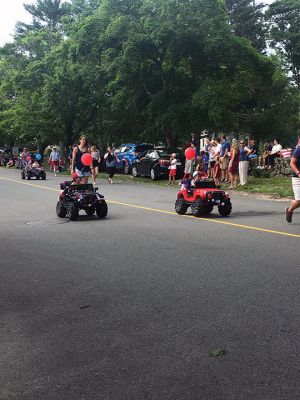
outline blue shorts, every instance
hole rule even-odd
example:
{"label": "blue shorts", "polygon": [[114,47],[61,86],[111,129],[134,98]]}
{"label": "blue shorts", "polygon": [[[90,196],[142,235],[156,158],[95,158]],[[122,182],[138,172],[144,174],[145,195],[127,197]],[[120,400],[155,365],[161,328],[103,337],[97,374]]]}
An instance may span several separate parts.
{"label": "blue shorts", "polygon": [[85,177],[89,177],[91,175],[90,171],[82,171],[76,168],[75,167],[75,172],[77,173],[79,178]]}

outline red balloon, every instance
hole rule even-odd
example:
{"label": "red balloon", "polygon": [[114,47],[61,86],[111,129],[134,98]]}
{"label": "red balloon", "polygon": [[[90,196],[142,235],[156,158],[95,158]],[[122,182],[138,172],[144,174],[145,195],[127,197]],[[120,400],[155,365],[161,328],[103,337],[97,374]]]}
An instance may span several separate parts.
{"label": "red balloon", "polygon": [[195,158],[195,150],[191,147],[187,148],[185,151],[185,155],[186,159],[191,160]]}
{"label": "red balloon", "polygon": [[27,161],[31,161],[31,156],[28,155],[26,158]]}
{"label": "red balloon", "polygon": [[93,159],[92,158],[91,154],[87,153],[86,153],[82,155],[81,160],[82,164],[85,166],[91,166],[92,164]]}

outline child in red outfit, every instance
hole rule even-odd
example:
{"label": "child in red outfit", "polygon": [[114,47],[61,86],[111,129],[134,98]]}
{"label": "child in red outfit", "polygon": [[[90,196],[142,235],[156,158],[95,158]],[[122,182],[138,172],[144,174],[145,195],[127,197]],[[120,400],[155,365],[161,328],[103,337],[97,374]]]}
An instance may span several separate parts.
{"label": "child in red outfit", "polygon": [[174,182],[176,177],[176,173],[177,163],[176,154],[174,153],[172,153],[170,157],[169,175],[169,180],[168,185],[174,185]]}

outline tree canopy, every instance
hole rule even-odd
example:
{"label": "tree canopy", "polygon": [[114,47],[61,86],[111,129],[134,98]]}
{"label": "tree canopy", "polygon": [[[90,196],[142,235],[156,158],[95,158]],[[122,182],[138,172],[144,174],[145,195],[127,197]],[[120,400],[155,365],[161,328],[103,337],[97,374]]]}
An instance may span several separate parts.
{"label": "tree canopy", "polygon": [[[35,4],[24,4],[25,8],[32,16],[31,24],[17,23],[13,42],[5,44],[0,50],[0,136],[3,142],[12,143],[36,142],[44,146],[57,140],[70,145],[83,129],[97,144],[127,140],[140,140],[173,144],[181,143],[192,133],[207,130],[240,133],[245,131],[256,138],[288,134],[297,128],[299,89],[299,8],[297,0],[278,0],[266,10],[248,1],[214,0],[75,0],[68,2],[57,0],[38,0]],[[277,54],[270,54],[266,42],[275,50]]]}

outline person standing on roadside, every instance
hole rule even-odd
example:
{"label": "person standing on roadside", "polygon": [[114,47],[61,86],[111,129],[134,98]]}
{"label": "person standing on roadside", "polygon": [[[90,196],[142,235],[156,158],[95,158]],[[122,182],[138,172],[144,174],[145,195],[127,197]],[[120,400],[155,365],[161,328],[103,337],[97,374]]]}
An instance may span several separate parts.
{"label": "person standing on roadside", "polygon": [[[71,167],[70,169],[72,175],[75,171],[81,179],[83,183],[88,183],[89,176],[91,175],[91,168],[92,167],[83,165],[81,159],[84,154],[89,153],[88,149],[89,147],[87,138],[85,135],[81,135],[79,139],[79,145],[74,148],[73,150]],[[93,166],[92,168],[92,174],[93,172]]]}
{"label": "person standing on roadside", "polygon": [[228,176],[229,155],[230,150],[230,146],[229,142],[228,142],[225,134],[221,134],[221,143],[220,160],[219,158],[221,173],[221,182],[229,183]]}
{"label": "person standing on roadside", "polygon": [[285,208],[285,214],[287,222],[291,223],[292,221],[293,214],[294,210],[300,207],[300,146],[297,146],[291,157],[290,166],[292,170],[292,186],[294,194],[294,200],[292,200],[290,206]]}
{"label": "person standing on roadside", "polygon": [[216,143],[214,139],[212,139],[210,143],[209,154],[208,174],[208,178],[213,178],[214,172],[213,174],[213,170],[215,163],[215,159]]}
{"label": "person standing on roadside", "polygon": [[107,153],[104,155],[104,159],[106,162],[106,171],[108,175],[108,180],[110,184],[113,184],[113,178],[115,174],[116,170],[116,166],[118,161],[118,159],[112,147],[108,147],[107,149]]}
{"label": "person standing on roadside", "polygon": [[238,145],[236,139],[232,139],[231,150],[231,154],[230,159],[229,166],[228,170],[231,184],[229,187],[231,189],[236,187],[237,183],[237,177],[239,166],[239,157],[240,153]]}
{"label": "person standing on roadside", "polygon": [[249,157],[249,155],[251,151],[247,146],[246,148],[246,144],[244,140],[240,140],[240,145],[239,152],[240,150],[239,159],[239,167],[240,185],[242,185],[243,186],[247,184],[248,180]]}
{"label": "person standing on roadside", "polygon": [[169,180],[168,185],[173,186],[175,181],[176,175],[177,164],[176,153],[172,153],[170,157],[169,175]]}
{"label": "person standing on roadside", "polygon": [[57,149],[56,146],[53,146],[52,149],[51,154],[50,152],[49,163],[52,167],[53,165],[53,171],[55,176],[57,176],[58,168],[59,170],[60,153]]}

